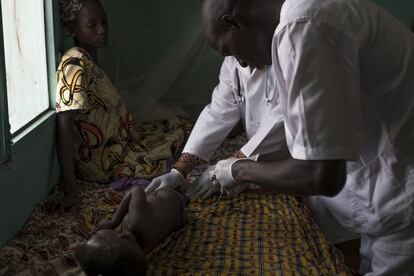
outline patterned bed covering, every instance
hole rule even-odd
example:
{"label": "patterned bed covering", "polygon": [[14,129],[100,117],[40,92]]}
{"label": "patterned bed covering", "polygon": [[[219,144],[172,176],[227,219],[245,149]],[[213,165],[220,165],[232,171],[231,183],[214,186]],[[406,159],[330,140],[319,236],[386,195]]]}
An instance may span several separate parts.
{"label": "patterned bed covering", "polygon": [[[342,255],[329,243],[312,221],[308,212],[294,197],[261,191],[249,191],[232,198],[215,196],[205,201],[195,200],[190,202],[187,209],[188,223],[184,228],[171,234],[147,256],[148,266],[148,275],[352,275],[343,263]],[[87,235],[100,221],[111,217],[125,192],[116,192],[108,187],[91,183],[81,183],[82,208],[80,214],[48,215],[41,212],[40,208],[36,207],[26,224],[13,240],[0,249],[0,275],[83,275],[71,253],[86,240]],[[238,149],[240,141],[228,140],[215,156],[216,160]],[[203,171],[200,167],[189,177],[191,181]]]}

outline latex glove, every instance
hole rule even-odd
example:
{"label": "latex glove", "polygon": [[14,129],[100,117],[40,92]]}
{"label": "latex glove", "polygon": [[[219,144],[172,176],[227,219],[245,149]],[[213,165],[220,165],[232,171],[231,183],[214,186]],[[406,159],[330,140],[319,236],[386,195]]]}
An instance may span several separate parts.
{"label": "latex glove", "polygon": [[149,185],[145,190],[146,194],[159,189],[163,187],[167,187],[175,189],[176,188],[184,184],[185,184],[185,178],[178,170],[174,169],[173,168],[170,172],[155,178],[152,181]]}
{"label": "latex glove", "polygon": [[[241,189],[241,186],[245,186],[247,184],[243,184],[236,181],[233,177],[232,172],[232,168],[233,164],[242,159],[234,158],[229,158],[224,160],[220,160],[216,165],[213,175],[211,177],[213,183],[216,183],[220,185],[220,190],[222,193],[226,193],[228,194],[232,192],[230,191],[236,188]],[[249,185],[248,183],[247,186]]]}
{"label": "latex glove", "polygon": [[198,181],[198,182],[192,184],[188,190],[186,191],[185,195],[190,198],[198,198],[205,199],[211,196],[220,190],[220,185],[216,184],[214,184],[212,180],[210,178],[210,174],[214,172],[215,166],[216,165],[211,165],[213,166],[208,167],[202,174]]}

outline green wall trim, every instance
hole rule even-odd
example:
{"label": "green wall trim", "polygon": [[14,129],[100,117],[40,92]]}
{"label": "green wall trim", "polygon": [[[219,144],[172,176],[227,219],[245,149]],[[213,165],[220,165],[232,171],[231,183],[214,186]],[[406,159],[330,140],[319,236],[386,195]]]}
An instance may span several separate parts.
{"label": "green wall trim", "polygon": [[56,112],[53,110],[49,110],[37,118],[27,127],[18,135],[12,138],[12,155],[28,146],[31,142],[34,139],[46,128],[50,127],[54,127],[56,116]]}
{"label": "green wall trim", "polygon": [[[6,81],[5,67],[4,48],[4,44],[0,43],[0,166],[8,161],[10,152],[10,127],[8,117]],[[0,42],[3,42],[3,29],[2,24],[1,5],[0,7]]]}
{"label": "green wall trim", "polygon": [[55,95],[56,79],[55,74],[57,66],[57,62],[59,58],[56,51],[56,45],[59,43],[55,40],[58,38],[60,39],[60,35],[56,33],[57,29],[54,27],[59,24],[57,17],[56,6],[56,1],[50,0],[44,0],[45,19],[45,23],[46,45],[46,52],[48,67],[48,82],[50,94],[50,106],[53,110],[56,102]]}

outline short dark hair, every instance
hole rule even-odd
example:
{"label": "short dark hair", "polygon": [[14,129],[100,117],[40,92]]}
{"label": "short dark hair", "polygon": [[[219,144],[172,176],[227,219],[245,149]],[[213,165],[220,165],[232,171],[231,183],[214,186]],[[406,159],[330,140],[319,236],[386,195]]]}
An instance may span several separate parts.
{"label": "short dark hair", "polygon": [[138,254],[134,251],[130,252],[126,250],[117,250],[117,245],[111,246],[92,247],[85,244],[75,252],[75,258],[84,272],[89,276],[96,276],[100,275],[107,276],[138,276],[146,274],[146,267],[145,256]]}

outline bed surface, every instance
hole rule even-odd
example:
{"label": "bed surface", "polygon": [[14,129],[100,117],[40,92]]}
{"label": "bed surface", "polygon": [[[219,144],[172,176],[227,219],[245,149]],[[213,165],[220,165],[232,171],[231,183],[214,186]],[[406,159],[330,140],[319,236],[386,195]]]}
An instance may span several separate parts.
{"label": "bed surface", "polygon": [[[185,227],[171,234],[147,256],[148,268],[148,275],[352,275],[344,264],[342,256],[325,238],[318,228],[312,221],[309,213],[296,198],[258,190],[243,193],[233,198],[214,196],[204,201],[198,200],[191,201],[187,208],[188,223]],[[94,228],[99,222],[112,216],[125,191],[117,192],[106,186],[83,182],[81,186],[82,207],[79,214],[69,213],[62,215],[47,215],[37,206],[21,231],[8,243],[0,249],[0,275],[83,275],[74,258],[72,252],[86,240],[88,232]],[[212,161],[228,156],[230,152],[237,150],[242,140],[226,140]],[[202,172],[203,168],[198,168],[189,177],[191,182]]]}

